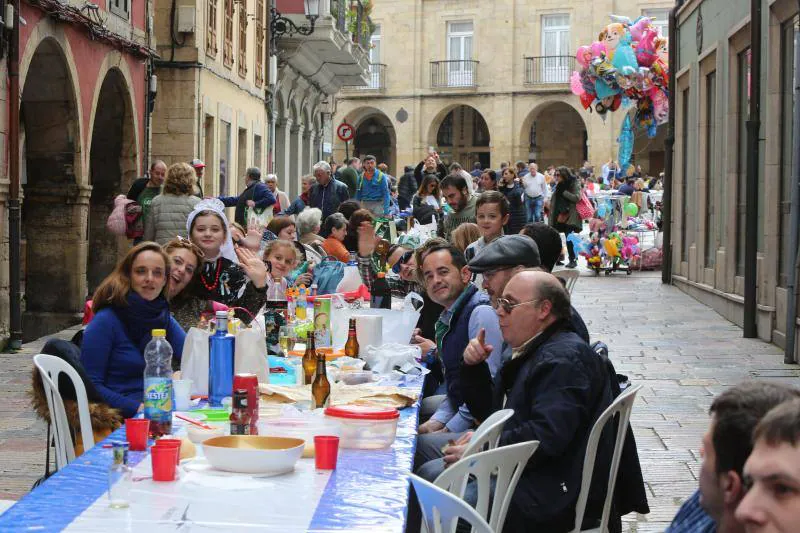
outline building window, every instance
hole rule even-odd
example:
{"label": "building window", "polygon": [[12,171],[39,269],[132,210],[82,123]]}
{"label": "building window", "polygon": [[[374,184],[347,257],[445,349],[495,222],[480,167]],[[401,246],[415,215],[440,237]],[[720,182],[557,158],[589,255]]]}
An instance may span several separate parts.
{"label": "building window", "polygon": [[719,245],[716,213],[719,197],[717,193],[716,138],[716,72],[712,72],[706,75],[705,85],[706,96],[705,100],[706,116],[706,144],[705,148],[706,164],[705,172],[706,176],[706,207],[705,264],[706,268],[714,268],[716,252]]}
{"label": "building window", "polygon": [[660,35],[665,37],[669,36],[668,35],[669,9],[646,9],[642,11],[642,15],[648,17],[652,20],[651,24],[658,30]]}
{"label": "building window", "polygon": [[778,226],[779,246],[778,269],[778,286],[786,287],[789,269],[795,267],[787,265],[787,260],[795,260],[790,248],[792,175],[792,168],[794,163],[793,154],[793,126],[792,122],[794,109],[793,91],[795,75],[794,54],[799,52],[795,47],[794,41],[798,30],[798,18],[794,17],[791,21],[784,24],[782,28],[781,49],[781,149],[780,172],[781,177],[779,199],[779,213],[780,217]]}
{"label": "building window", "polygon": [[218,193],[214,189],[213,171],[214,149],[214,124],[215,120],[213,116],[206,115],[204,123],[204,152],[203,157],[207,166],[207,170],[203,173],[202,184],[200,184],[205,194],[214,196]]}
{"label": "building window", "polygon": [[[247,145],[248,135],[246,129],[238,128],[237,149],[238,149],[237,160],[237,170],[236,168],[237,175],[243,176],[246,170],[249,166],[247,156]],[[236,190],[239,191],[240,189],[237,184]]]}
{"label": "building window", "polygon": [[376,25],[373,33],[370,39],[370,48],[369,52],[370,56],[370,89],[381,89],[382,85],[380,77],[381,73],[380,65],[381,61],[381,25]]}
{"label": "building window", "polygon": [[240,77],[245,77],[247,73],[247,5],[247,0],[238,0],[239,7],[238,10],[238,32],[239,36],[238,49],[238,72]]}
{"label": "building window", "polygon": [[255,85],[260,88],[264,81],[264,76],[265,34],[264,21],[265,13],[264,0],[256,0],[256,4],[255,53]]}
{"label": "building window", "polygon": [[223,0],[224,12],[224,37],[223,58],[223,62],[226,67],[231,68],[234,60],[233,55],[233,14],[234,0]]}
{"label": "building window", "polygon": [[130,16],[130,0],[109,0],[108,4],[109,6],[109,10],[116,15],[128,20]]}
{"label": "building window", "polygon": [[254,165],[260,168],[263,166],[262,157],[262,140],[261,136],[256,134],[253,138],[253,159]]}
{"label": "building window", "polygon": [[447,32],[448,86],[473,86],[473,66],[472,62],[473,46],[473,24],[470,20],[469,22],[454,22],[448,23]]}
{"label": "building window", "polygon": [[219,175],[218,190],[220,195],[229,195],[228,184],[228,177],[231,170],[231,124],[224,121],[220,121],[219,152]]}
{"label": "building window", "polygon": [[572,57],[569,50],[570,22],[568,14],[542,15],[542,40],[541,47],[543,59],[541,61],[541,79],[546,83],[567,83],[572,69]]}
{"label": "building window", "polygon": [[217,37],[217,0],[208,0],[206,41],[206,54],[212,57],[216,56],[218,50]]}
{"label": "building window", "polygon": [[689,100],[690,92],[688,88],[682,91],[681,114],[682,118],[681,137],[681,186],[682,210],[681,217],[682,221],[681,228],[681,261],[688,261],[689,249],[690,248],[688,227],[689,223],[689,213],[688,182],[689,178],[688,157],[689,141],[688,143],[689,131]]}
{"label": "building window", "polygon": [[750,69],[751,51],[749,47],[737,56],[737,85],[736,89],[738,118],[737,123],[737,199],[736,203],[737,209],[736,236],[737,240],[736,251],[736,275],[740,276],[744,275],[745,237],[746,221],[746,177],[747,155],[747,135],[746,126],[750,97]]}

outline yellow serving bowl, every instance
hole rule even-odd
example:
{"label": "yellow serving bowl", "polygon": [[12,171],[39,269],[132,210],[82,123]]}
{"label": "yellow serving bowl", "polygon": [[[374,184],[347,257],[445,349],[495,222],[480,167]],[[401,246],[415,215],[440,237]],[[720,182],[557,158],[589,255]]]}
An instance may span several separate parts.
{"label": "yellow serving bowl", "polygon": [[204,441],[202,445],[204,455],[210,464],[216,469],[228,472],[274,475],[291,472],[304,452],[305,440],[294,438],[243,435],[231,435],[227,436],[214,437]]}

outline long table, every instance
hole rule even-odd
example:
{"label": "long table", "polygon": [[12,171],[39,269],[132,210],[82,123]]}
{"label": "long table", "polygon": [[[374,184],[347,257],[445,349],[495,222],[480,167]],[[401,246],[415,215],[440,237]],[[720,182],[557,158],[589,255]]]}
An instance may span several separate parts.
{"label": "long table", "polygon": [[[309,532],[350,531],[400,533],[404,532],[408,497],[408,474],[411,470],[416,442],[418,404],[401,411],[395,443],[386,450],[340,450],[337,469],[331,472],[315,470],[313,459],[300,459],[293,473],[272,477],[263,477],[216,473],[192,469],[190,463],[181,467],[179,481],[161,484],[148,479],[134,481],[130,507],[126,509],[110,509],[107,498],[107,479],[111,458],[110,450],[102,448],[102,443],[125,439],[124,428],[118,430],[47,480],[0,516],[0,531],[56,531],[105,532],[144,531],[151,533],[166,531],[241,531]],[[134,480],[150,473],[149,452],[129,452],[129,462],[134,468]],[[421,390],[421,380],[414,380],[407,385]]]}

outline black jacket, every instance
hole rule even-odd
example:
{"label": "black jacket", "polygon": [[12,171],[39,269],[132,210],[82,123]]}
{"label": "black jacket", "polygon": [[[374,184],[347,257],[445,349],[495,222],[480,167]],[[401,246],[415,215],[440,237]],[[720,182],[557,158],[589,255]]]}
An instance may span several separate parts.
{"label": "black jacket", "polygon": [[510,209],[510,215],[509,220],[505,228],[507,234],[517,234],[525,226],[527,219],[526,207],[522,199],[523,189],[518,182],[514,182],[509,188],[501,183],[498,184],[498,190],[505,196],[509,203]]}
{"label": "black jacket", "polygon": [[[424,170],[424,161],[422,161],[414,168],[414,175],[416,179],[418,184],[421,184],[426,174],[427,174]],[[435,173],[440,182],[445,177],[449,174],[446,166],[442,163],[437,163],[437,169]]]}
{"label": "black jacket", "polygon": [[[588,438],[594,423],[613,398],[613,385],[604,363],[566,323],[560,322],[552,325],[531,342],[518,357],[505,363],[493,382],[486,362],[473,366],[463,365],[461,372],[462,393],[470,411],[477,420],[484,420],[493,412],[504,407],[514,409],[514,416],[506,423],[501,440],[501,446],[538,439],[541,444],[528,463],[513,496],[504,528],[505,532],[544,531],[551,533],[567,532],[573,528],[575,507],[581,486],[583,464]],[[597,458],[583,526],[592,528],[600,519],[614,443],[614,432],[607,431],[602,434],[598,447]],[[619,469],[628,468],[624,462]]]}
{"label": "black jacket", "polygon": [[403,199],[406,207],[410,204],[411,199],[418,188],[418,185],[413,169],[407,171],[399,178],[398,187],[398,199]]}

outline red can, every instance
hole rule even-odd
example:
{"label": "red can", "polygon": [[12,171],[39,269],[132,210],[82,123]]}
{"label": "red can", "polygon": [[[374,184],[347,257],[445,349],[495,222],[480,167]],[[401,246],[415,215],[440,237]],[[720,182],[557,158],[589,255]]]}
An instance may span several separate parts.
{"label": "red can", "polygon": [[255,374],[245,373],[234,375],[233,390],[243,389],[247,390],[247,408],[250,415],[250,435],[258,435],[257,425],[258,417],[258,378]]}

